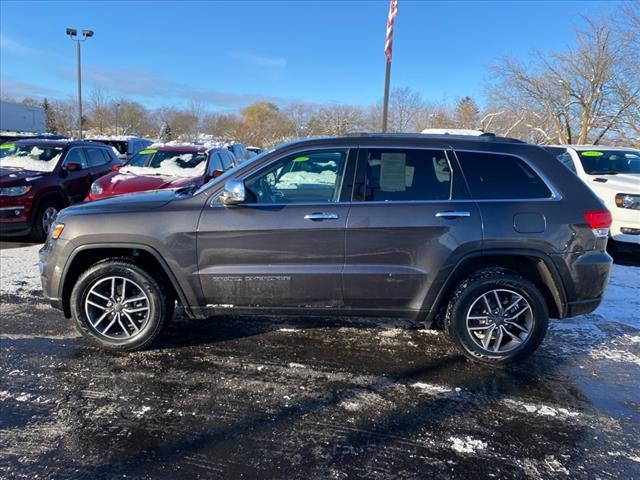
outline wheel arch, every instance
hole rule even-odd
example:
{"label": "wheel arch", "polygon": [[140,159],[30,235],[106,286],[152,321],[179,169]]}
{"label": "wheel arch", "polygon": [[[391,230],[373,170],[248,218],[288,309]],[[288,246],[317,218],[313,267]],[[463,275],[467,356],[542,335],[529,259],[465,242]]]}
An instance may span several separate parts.
{"label": "wheel arch", "polygon": [[545,253],[533,250],[519,249],[495,249],[468,255],[459,260],[457,264],[453,267],[440,287],[434,301],[428,306],[425,323],[432,324],[440,312],[448,303],[455,287],[465,278],[475,271],[485,268],[503,268],[509,271],[519,274],[533,283],[540,291],[545,299],[551,318],[564,318],[567,314],[567,295],[559,272],[552,259]]}
{"label": "wheel arch", "polygon": [[192,316],[187,298],[183,290],[170,267],[158,252],[150,246],[139,244],[128,244],[93,244],[83,245],[75,249],[70,255],[64,267],[61,277],[59,289],[64,313],[67,318],[71,317],[70,298],[74,283],[73,279],[77,279],[80,274],[96,263],[111,258],[125,258],[152,273],[158,274],[163,280],[167,288],[183,306],[187,315]]}

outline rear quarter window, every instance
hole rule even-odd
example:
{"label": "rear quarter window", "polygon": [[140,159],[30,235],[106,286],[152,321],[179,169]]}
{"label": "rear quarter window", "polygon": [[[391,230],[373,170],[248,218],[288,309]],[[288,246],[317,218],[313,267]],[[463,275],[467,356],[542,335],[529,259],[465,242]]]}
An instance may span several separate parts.
{"label": "rear quarter window", "polygon": [[522,160],[514,156],[492,153],[455,151],[473,198],[478,199],[536,199],[550,198],[552,193],[537,173]]}

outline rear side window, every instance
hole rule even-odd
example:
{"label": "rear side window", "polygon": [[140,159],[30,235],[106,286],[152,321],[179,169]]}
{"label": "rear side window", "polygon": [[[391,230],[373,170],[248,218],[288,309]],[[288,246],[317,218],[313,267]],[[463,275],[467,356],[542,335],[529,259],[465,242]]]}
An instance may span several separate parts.
{"label": "rear side window", "polygon": [[469,152],[463,152],[457,151],[456,153],[473,197],[477,199],[523,199],[548,198],[552,196],[551,192],[539,176],[523,161],[514,156],[491,153]]}
{"label": "rear side window", "polygon": [[403,201],[446,200],[450,198],[452,180],[449,162],[443,150],[409,149],[368,149],[364,155],[360,154],[358,179],[355,190],[354,201],[382,201],[386,202]]}
{"label": "rear side window", "polygon": [[566,152],[557,156],[556,158],[574,173],[577,173],[577,171],[573,160],[571,156],[568,152]]}
{"label": "rear side window", "polygon": [[104,150],[96,148],[87,148],[85,150],[89,167],[95,167],[109,163],[110,159]]}

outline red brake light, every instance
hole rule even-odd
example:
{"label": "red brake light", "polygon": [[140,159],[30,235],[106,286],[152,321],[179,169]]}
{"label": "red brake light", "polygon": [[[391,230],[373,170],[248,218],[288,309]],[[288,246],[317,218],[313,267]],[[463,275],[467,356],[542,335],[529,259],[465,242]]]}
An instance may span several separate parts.
{"label": "red brake light", "polygon": [[585,211],[583,215],[588,225],[592,229],[599,229],[603,228],[608,229],[611,225],[612,221],[612,217],[611,213],[607,210],[602,210],[600,211]]}

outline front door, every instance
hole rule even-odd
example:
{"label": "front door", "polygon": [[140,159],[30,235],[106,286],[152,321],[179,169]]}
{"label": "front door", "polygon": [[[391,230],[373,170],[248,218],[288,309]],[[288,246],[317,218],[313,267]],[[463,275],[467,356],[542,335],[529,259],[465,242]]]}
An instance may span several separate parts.
{"label": "front door", "polygon": [[344,272],[344,295],[346,308],[414,313],[423,309],[434,284],[442,281],[442,273],[466,253],[481,248],[482,233],[481,220],[476,203],[468,200],[466,187],[451,153],[447,148],[371,148],[360,150],[352,205],[347,224],[346,245],[346,262]]}
{"label": "front door", "polygon": [[244,204],[233,206],[222,206],[215,197],[204,207],[197,233],[198,270],[205,299],[209,306],[334,308],[343,305],[341,277],[345,250],[345,228],[350,202],[341,201],[347,194],[345,177],[356,158],[350,158],[349,148],[304,151],[288,154],[244,176],[247,198]]}
{"label": "front door", "polygon": [[[92,181],[91,174],[86,157],[82,149],[78,147],[74,147],[67,152],[62,165],[62,183],[71,204],[72,203],[83,201],[88,192]],[[81,165],[79,170],[67,170],[66,166],[70,163]]]}

